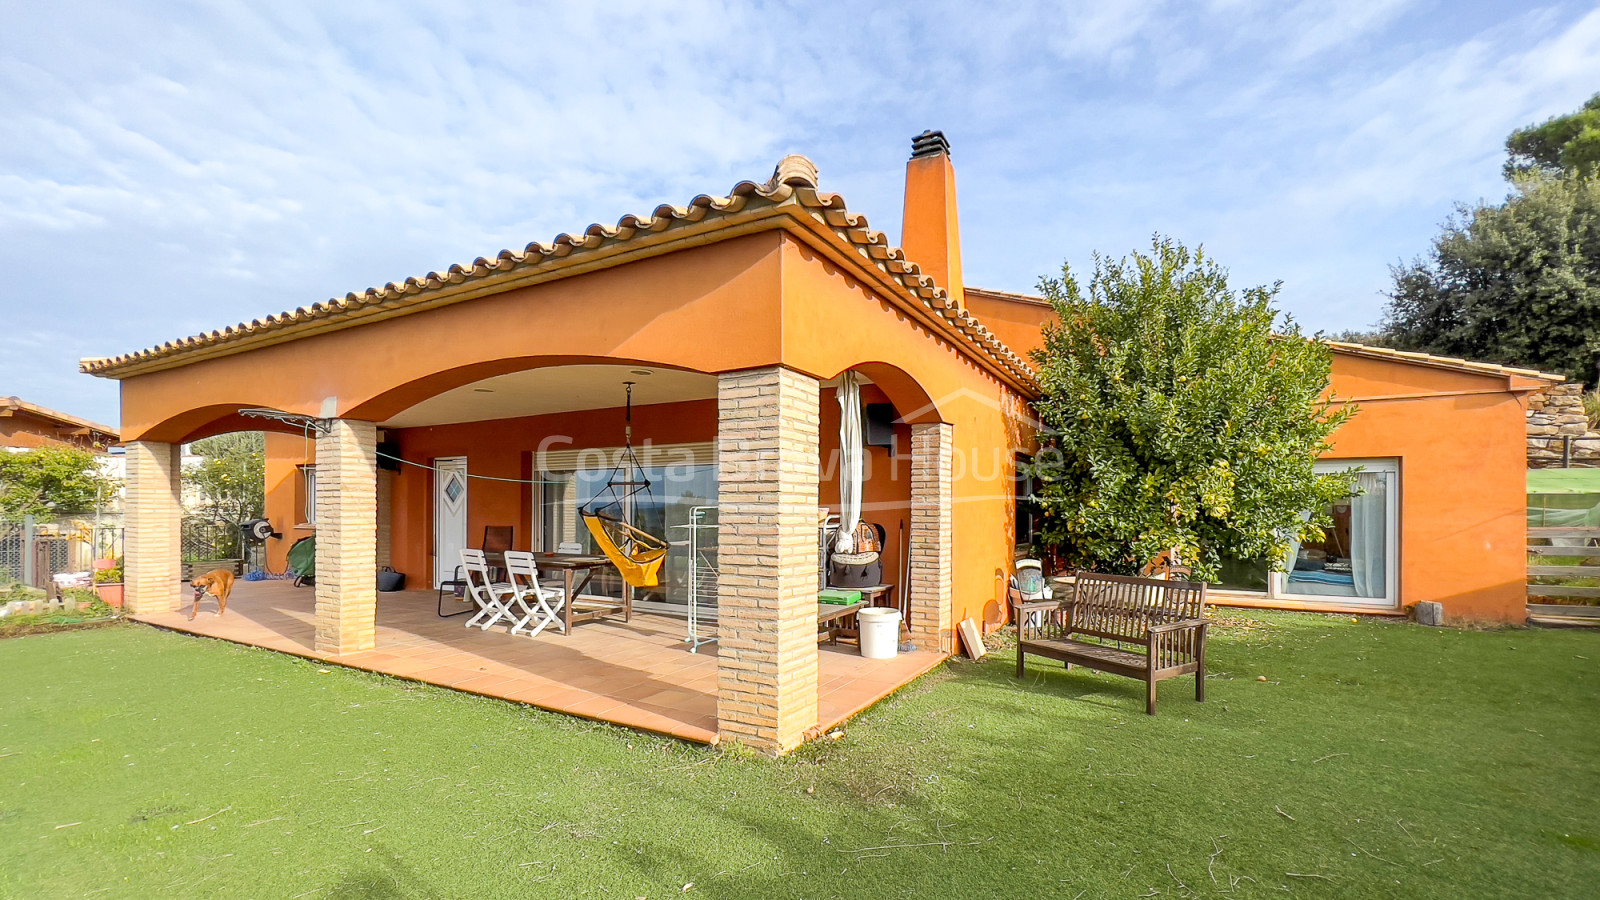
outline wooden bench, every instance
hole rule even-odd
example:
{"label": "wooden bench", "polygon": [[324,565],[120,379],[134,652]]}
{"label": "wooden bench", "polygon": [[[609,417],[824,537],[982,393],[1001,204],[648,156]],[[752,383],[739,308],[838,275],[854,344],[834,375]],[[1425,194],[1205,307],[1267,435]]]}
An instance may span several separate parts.
{"label": "wooden bench", "polygon": [[1070,598],[1014,603],[1014,620],[1018,626],[1017,678],[1024,677],[1027,653],[1085,667],[1147,682],[1147,714],[1155,715],[1158,681],[1193,673],[1196,679],[1196,701],[1205,700],[1205,644],[1209,622],[1204,617],[1206,584],[1202,583],[1082,573],[1070,592]]}

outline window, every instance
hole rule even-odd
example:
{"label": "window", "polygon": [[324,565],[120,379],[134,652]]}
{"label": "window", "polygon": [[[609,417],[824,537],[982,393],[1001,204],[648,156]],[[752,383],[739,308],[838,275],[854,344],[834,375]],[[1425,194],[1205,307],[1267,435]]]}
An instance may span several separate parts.
{"label": "window", "polygon": [[[635,592],[636,607],[679,614],[688,602],[690,579],[701,572],[690,559],[688,526],[698,519],[694,510],[717,505],[717,470],[710,446],[657,447],[640,454],[651,487],[649,493],[633,495],[620,511],[623,517],[646,532],[665,538],[670,544],[659,587]],[[584,459],[575,454],[547,454],[536,486],[533,522],[535,548],[552,553],[574,545],[579,553],[599,553],[578,512],[603,494],[613,473],[616,449],[602,451],[606,464],[594,465],[595,459]],[[623,584],[613,570],[600,570],[585,592],[620,597]],[[715,564],[715,528],[699,531],[696,542],[705,563]],[[699,601],[703,606],[715,605],[714,593],[701,590]]]}
{"label": "window", "polygon": [[302,496],[304,497],[301,524],[306,525],[316,525],[316,494],[315,465],[303,465],[299,467],[300,475]]}
{"label": "window", "polygon": [[1030,549],[1041,526],[1042,510],[1036,497],[1040,484],[1032,470],[1033,458],[1019,453],[1016,457],[1015,493],[1014,498],[1015,543],[1019,549]]}
{"label": "window", "polygon": [[1262,592],[1271,598],[1296,601],[1398,607],[1398,516],[1399,470],[1396,460],[1341,460],[1316,463],[1317,473],[1332,473],[1358,468],[1355,490],[1350,496],[1332,504],[1327,511],[1332,522],[1320,540],[1292,544],[1279,572],[1271,572],[1267,561],[1224,559],[1216,586],[1228,590]]}

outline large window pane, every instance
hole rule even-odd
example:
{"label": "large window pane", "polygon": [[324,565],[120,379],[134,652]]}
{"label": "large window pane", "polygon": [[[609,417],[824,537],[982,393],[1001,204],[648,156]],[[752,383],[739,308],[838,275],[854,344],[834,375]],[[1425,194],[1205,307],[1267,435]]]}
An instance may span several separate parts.
{"label": "large window pane", "polygon": [[[638,590],[635,599],[682,605],[688,602],[689,582],[693,568],[690,557],[688,525],[696,508],[715,506],[717,486],[715,465],[646,466],[645,474],[652,484],[649,492],[636,494],[627,500],[622,510],[612,509],[640,529],[669,541],[669,550],[658,588]],[[578,512],[603,493],[613,472],[612,468],[544,473],[542,516],[542,551],[555,552],[564,544],[576,544],[583,553],[600,554]],[[587,593],[620,598],[624,584],[613,569],[598,572]],[[715,529],[701,529],[697,534],[703,561],[715,563]],[[702,605],[714,604],[714,597],[700,596]]]}
{"label": "large window pane", "polygon": [[1357,475],[1356,490],[1351,496],[1330,506],[1327,511],[1332,521],[1322,539],[1292,546],[1284,590],[1287,594],[1375,599],[1387,597],[1391,562],[1389,558],[1392,473],[1363,471]]}

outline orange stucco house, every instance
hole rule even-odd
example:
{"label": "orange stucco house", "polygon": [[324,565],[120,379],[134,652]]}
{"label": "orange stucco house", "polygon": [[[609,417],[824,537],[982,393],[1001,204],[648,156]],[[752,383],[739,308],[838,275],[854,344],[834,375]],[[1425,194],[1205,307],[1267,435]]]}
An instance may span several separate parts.
{"label": "orange stucco house", "polygon": [[66,446],[95,451],[103,451],[120,440],[116,429],[12,397],[0,397],[0,447],[21,450]]}
{"label": "orange stucco house", "polygon": [[[1529,370],[1332,341],[1331,393],[1336,399],[1359,406],[1359,412],[1337,432],[1318,466],[1331,469],[1361,467],[1364,494],[1334,508],[1334,532],[1280,573],[1269,572],[1261,561],[1234,566],[1207,597],[1227,605],[1398,615],[1420,601],[1440,602],[1449,619],[1516,624],[1526,620],[1526,472],[1525,417],[1528,397],[1563,378]],[[1049,305],[1035,296],[967,288],[966,305],[1012,348],[1024,355],[1041,346],[1040,325],[1055,318]]]}
{"label": "orange stucco house", "polygon": [[[818,670],[817,623],[819,508],[840,509],[838,384],[850,372],[861,382],[861,402],[878,410],[864,465],[863,518],[885,527],[884,581],[896,586],[914,644],[933,658],[951,651],[956,622],[1004,620],[1004,596],[1018,541],[1015,464],[1034,444],[1026,409],[1038,390],[1026,357],[1049,310],[1033,298],[967,288],[962,279],[954,175],[944,137],[932,132],[916,139],[906,173],[905,230],[898,248],[819,184],[805,157],[785,157],[769,179],[524,248],[120,357],[84,360],[84,372],[120,380],[128,467],[127,605],[135,614],[162,615],[180,604],[178,447],[226,430],[268,428],[268,517],[279,534],[266,548],[274,570],[296,538],[315,533],[314,654],[341,661],[381,652],[374,568],[390,564],[424,591],[450,575],[460,546],[475,546],[486,525],[513,526],[517,548],[550,552],[581,538],[572,516],[617,460],[631,381],[633,442],[664,490],[660,524],[670,534],[696,509],[717,508],[717,645],[714,703],[716,738],[786,751],[825,723],[818,700],[832,681]],[[1231,601],[1392,612],[1419,599],[1440,599],[1455,616],[1508,621],[1521,618],[1522,398],[1547,381],[1537,374],[1340,345],[1334,389],[1364,410],[1340,435],[1330,458],[1371,464],[1383,509],[1352,503],[1346,547],[1306,548],[1307,575],[1291,584],[1253,586],[1246,570]],[[686,562],[652,600],[661,613],[681,608]],[[433,603],[433,593],[406,592],[380,604]],[[240,410],[266,408],[287,414],[287,422],[242,417]]]}

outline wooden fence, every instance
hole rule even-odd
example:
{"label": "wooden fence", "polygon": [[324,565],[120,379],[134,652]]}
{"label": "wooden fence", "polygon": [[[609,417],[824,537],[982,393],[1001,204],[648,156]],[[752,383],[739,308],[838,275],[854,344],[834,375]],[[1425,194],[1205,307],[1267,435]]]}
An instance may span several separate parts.
{"label": "wooden fence", "polygon": [[[1600,618],[1600,527],[1537,527],[1528,529],[1528,611],[1533,615]],[[1537,603],[1538,599],[1567,601],[1558,603]]]}

